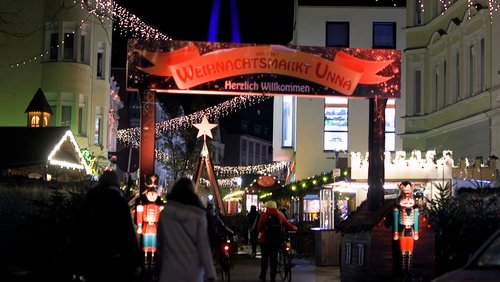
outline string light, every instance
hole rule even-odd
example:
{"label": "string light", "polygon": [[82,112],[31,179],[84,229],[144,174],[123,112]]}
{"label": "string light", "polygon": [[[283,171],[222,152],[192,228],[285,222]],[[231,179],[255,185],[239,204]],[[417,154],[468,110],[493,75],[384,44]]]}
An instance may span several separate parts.
{"label": "string light", "polygon": [[[500,1],[498,0],[488,0],[488,7],[490,20],[490,24],[492,21],[494,12],[497,12],[500,7]],[[468,19],[471,19],[472,15],[473,8],[477,11],[483,8],[480,3],[475,3],[474,0],[467,0],[467,9]],[[443,8],[443,11],[440,13],[443,14],[447,11],[449,7],[459,1],[455,0],[438,0],[438,1]],[[418,0],[419,6],[421,10],[420,10],[423,14],[424,10],[424,5],[423,0]]]}
{"label": "string light", "polygon": [[[210,120],[214,120],[218,118],[223,117],[236,112],[241,109],[254,105],[270,98],[270,96],[241,95],[219,104],[185,116],[175,118],[160,122],[155,125],[155,132],[157,137],[158,137],[167,132],[172,132],[190,128],[195,123],[201,122],[203,116],[207,116]],[[139,147],[140,139],[140,127],[135,127],[133,128],[122,129],[117,131],[117,140],[125,145],[137,148]]]}

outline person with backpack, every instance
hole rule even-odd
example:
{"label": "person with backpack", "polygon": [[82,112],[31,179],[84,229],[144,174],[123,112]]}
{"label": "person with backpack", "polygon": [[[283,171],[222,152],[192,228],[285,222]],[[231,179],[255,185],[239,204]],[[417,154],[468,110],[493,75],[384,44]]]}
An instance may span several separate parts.
{"label": "person with backpack", "polygon": [[260,242],[262,258],[261,263],[261,269],[259,277],[260,281],[266,281],[266,276],[268,265],[269,263],[270,273],[270,281],[274,282],[277,271],[277,260],[278,252],[281,247],[284,240],[284,231],[296,231],[298,228],[287,220],[285,216],[277,209],[277,205],[275,201],[269,201],[265,203],[266,211],[261,214],[258,224],[258,229],[261,235],[260,238]]}

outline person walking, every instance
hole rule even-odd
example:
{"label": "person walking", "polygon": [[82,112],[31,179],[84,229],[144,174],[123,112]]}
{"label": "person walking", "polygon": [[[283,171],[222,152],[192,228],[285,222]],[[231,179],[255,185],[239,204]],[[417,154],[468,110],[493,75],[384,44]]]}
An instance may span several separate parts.
{"label": "person walking", "polygon": [[283,241],[283,230],[290,231],[296,231],[298,228],[287,220],[283,214],[277,209],[277,205],[275,201],[269,201],[265,203],[266,211],[261,214],[258,224],[258,229],[260,233],[260,242],[262,258],[261,263],[261,268],[259,278],[262,281],[266,281],[266,276],[268,265],[269,263],[270,273],[270,281],[275,282],[277,270],[277,258],[279,249],[282,245]]}
{"label": "person walking", "polygon": [[160,269],[159,282],[166,282],[170,281],[181,282],[199,282],[208,281],[213,282],[216,278],[216,274],[209,242],[206,212],[202,203],[194,189],[194,184],[192,180],[188,178],[180,178],[173,186],[171,191],[167,196],[167,202],[160,216],[158,223],[157,238],[158,257]]}
{"label": "person walking", "polygon": [[260,213],[257,210],[257,209],[256,205],[252,205],[250,209],[250,211],[247,215],[248,222],[249,226],[249,239],[251,246],[251,250],[252,252],[250,256],[253,258],[257,256],[256,255],[258,240],[259,231],[257,227],[257,224],[260,217]]}
{"label": "person walking", "polygon": [[74,279],[91,282],[120,281],[130,282],[139,280],[142,269],[142,257],[138,240],[136,234],[132,216],[127,200],[119,188],[119,182],[117,172],[110,170],[105,170],[98,180],[98,184],[87,192],[86,197],[78,213],[76,223],[71,241],[76,270]]}

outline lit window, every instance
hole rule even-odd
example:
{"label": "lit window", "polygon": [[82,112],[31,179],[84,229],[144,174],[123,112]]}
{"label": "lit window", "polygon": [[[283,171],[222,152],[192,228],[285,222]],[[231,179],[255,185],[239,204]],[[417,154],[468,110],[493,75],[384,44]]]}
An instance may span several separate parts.
{"label": "lit window", "polygon": [[326,47],[349,47],[349,22],[326,22]]}
{"label": "lit window", "polygon": [[325,98],[324,117],[324,151],[342,151],[348,149],[348,98],[341,98],[333,97],[331,98]]}
{"label": "lit window", "polygon": [[293,125],[294,100],[294,96],[283,96],[282,105],[282,146],[287,148],[292,147]]}
{"label": "lit window", "polygon": [[102,135],[101,131],[102,127],[102,116],[98,115],[95,119],[95,123],[94,140],[94,144],[102,144]]}
{"label": "lit window", "polygon": [[395,120],[396,122],[395,100],[393,99],[388,99],[386,106],[385,113],[385,151],[395,151],[395,139],[396,135],[395,133],[396,129]]}
{"label": "lit window", "polygon": [[33,116],[31,119],[31,127],[40,127],[40,120],[39,116]]}

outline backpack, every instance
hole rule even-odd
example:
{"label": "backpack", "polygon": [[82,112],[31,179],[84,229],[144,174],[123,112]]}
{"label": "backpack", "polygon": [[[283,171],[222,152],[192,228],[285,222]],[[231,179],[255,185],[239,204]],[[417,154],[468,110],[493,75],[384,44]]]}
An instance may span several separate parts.
{"label": "backpack", "polygon": [[265,231],[265,235],[268,242],[275,243],[281,243],[283,240],[283,234],[282,225],[278,215],[268,215],[267,226]]}

